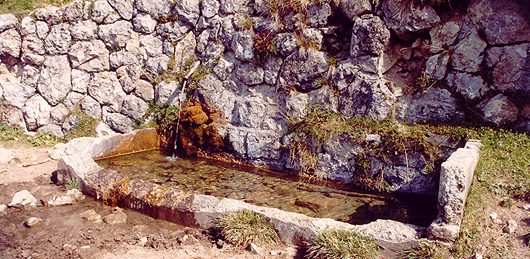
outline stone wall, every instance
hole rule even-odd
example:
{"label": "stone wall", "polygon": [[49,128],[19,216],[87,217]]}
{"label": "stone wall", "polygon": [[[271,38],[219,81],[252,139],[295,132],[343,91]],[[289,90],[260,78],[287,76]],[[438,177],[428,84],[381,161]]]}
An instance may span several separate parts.
{"label": "stone wall", "polygon": [[[79,125],[78,110],[101,121],[100,132],[130,132],[134,121],[147,111],[149,101],[162,105],[176,105],[180,99],[181,81],[159,80],[168,68],[184,69],[188,60],[198,60],[207,73],[198,83],[194,98],[221,111],[223,124],[218,128],[231,152],[252,164],[282,169],[295,167],[283,147],[290,140],[283,136],[290,119],[306,116],[309,106],[316,105],[341,113],[347,118],[358,117],[380,120],[391,118],[410,123],[479,121],[530,130],[530,39],[529,8],[519,0],[476,0],[455,2],[453,9],[412,4],[403,5],[397,0],[367,1],[347,0],[312,3],[300,8],[274,8],[275,1],[209,0],[117,0],[83,1],[77,0],[61,8],[53,7],[37,10],[20,20],[12,15],[0,15],[0,73],[1,121],[33,131],[62,135]],[[355,148],[341,137],[326,144],[319,155],[326,178],[347,181],[353,174]],[[436,192],[436,177],[425,178],[420,163],[416,167],[397,163],[390,168],[380,168],[395,190],[410,192]],[[382,163],[373,159],[375,168]]]}

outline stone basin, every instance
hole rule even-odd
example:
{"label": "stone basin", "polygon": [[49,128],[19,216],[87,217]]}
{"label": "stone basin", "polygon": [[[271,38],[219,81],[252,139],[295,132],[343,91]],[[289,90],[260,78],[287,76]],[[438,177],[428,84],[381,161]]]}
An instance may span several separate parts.
{"label": "stone basin", "polygon": [[185,225],[203,228],[213,228],[215,218],[227,213],[247,209],[262,215],[270,220],[284,243],[298,245],[305,241],[310,240],[320,232],[333,229],[349,230],[372,238],[382,245],[391,243],[414,242],[426,238],[444,241],[452,241],[458,236],[463,210],[475,168],[478,161],[480,144],[476,141],[469,141],[464,148],[459,149],[451,155],[447,161],[442,164],[438,202],[439,217],[427,228],[395,221],[380,219],[364,225],[354,225],[325,218],[315,218],[296,213],[283,211],[279,209],[257,206],[237,200],[184,192],[176,188],[166,187],[140,179],[131,179],[115,171],[103,169],[93,160],[159,148],[159,137],[154,129],[141,129],[125,134],[120,134],[99,138],[77,138],[66,144],[65,153],[58,164],[57,183],[65,183],[68,178],[79,180],[83,193],[93,196],[109,205],[125,207],[140,211],[152,216]]}

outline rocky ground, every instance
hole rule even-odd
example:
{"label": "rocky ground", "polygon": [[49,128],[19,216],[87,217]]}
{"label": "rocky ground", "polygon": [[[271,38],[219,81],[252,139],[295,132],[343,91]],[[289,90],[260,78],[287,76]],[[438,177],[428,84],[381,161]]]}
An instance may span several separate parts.
{"label": "rocky ground", "polygon": [[[131,210],[124,210],[107,206],[91,197],[80,197],[78,201],[66,199],[67,193],[63,187],[54,185],[50,179],[52,173],[56,168],[56,162],[53,158],[54,149],[48,148],[9,147],[8,149],[0,148],[0,204],[9,205],[16,193],[25,190],[35,197],[36,207],[26,206],[4,207],[0,217],[0,252],[3,258],[293,258],[296,251],[292,248],[274,248],[277,250],[267,250],[257,254],[230,246],[222,241],[215,240],[204,230],[190,228],[169,222],[152,218]],[[73,203],[68,205],[56,206],[49,206],[50,201]],[[56,197],[65,197],[62,200]]]}

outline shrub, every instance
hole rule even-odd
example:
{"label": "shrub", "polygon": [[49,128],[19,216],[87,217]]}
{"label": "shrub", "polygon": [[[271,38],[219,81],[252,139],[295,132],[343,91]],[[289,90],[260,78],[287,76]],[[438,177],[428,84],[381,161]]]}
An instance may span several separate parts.
{"label": "shrub", "polygon": [[342,230],[330,230],[322,233],[316,236],[308,245],[308,253],[307,257],[311,259],[343,259],[357,258],[361,259],[365,258],[368,259],[379,258],[379,247],[374,241],[368,238],[360,236],[359,234]]}
{"label": "shrub", "polygon": [[276,233],[272,224],[266,220],[261,215],[249,210],[243,210],[224,215],[218,218],[215,223],[215,227],[219,230],[221,236],[226,240],[234,245],[246,247],[251,243],[272,244],[277,244],[279,240],[277,233]]}

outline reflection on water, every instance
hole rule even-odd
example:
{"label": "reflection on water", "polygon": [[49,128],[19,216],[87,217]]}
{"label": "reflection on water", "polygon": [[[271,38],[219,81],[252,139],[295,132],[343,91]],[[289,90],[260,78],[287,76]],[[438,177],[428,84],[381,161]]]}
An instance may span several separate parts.
{"label": "reflection on water", "polygon": [[259,169],[252,167],[223,163],[206,159],[185,159],[172,157],[165,155],[160,151],[150,151],[96,161],[104,168],[114,170],[122,173],[130,178],[138,178],[156,183],[166,187],[172,186],[188,192],[203,194],[240,200],[257,205],[279,208],[285,211],[300,213],[313,217],[329,218],[354,224],[363,224],[379,219],[391,219],[426,226],[433,220],[436,211],[435,203],[432,199],[426,202],[416,197],[410,202],[404,202],[397,198],[387,195],[361,193],[334,186],[313,184],[302,181],[296,176]]}

